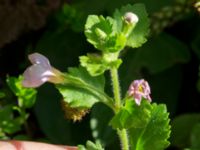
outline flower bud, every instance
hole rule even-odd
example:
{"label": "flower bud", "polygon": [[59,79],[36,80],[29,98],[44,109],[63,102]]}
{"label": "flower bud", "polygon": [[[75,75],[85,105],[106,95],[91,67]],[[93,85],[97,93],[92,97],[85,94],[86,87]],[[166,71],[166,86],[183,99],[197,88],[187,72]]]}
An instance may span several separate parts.
{"label": "flower bud", "polygon": [[133,24],[134,22],[134,24],[138,22],[139,20],[137,16],[136,14],[135,16],[135,14],[131,12],[127,12],[124,16],[125,21],[130,24]]}
{"label": "flower bud", "polygon": [[139,20],[137,16],[136,14],[135,16],[135,14],[131,12],[127,12],[127,14],[126,12],[123,18],[124,22],[123,23],[123,29],[122,30],[125,36],[127,37],[131,34],[134,29],[136,25]]}

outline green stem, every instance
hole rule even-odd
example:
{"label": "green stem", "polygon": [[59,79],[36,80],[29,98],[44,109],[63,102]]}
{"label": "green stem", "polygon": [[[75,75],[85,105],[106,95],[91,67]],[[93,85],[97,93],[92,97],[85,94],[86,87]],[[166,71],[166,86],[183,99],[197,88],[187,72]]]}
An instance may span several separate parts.
{"label": "green stem", "polygon": [[122,150],[129,150],[129,143],[128,138],[128,134],[126,129],[121,129],[123,130],[118,130],[117,132],[119,136],[121,142]]}
{"label": "green stem", "polygon": [[[118,76],[118,72],[116,68],[113,68],[109,71],[111,71],[111,78],[113,86],[113,91],[115,102],[115,112],[116,114],[119,110],[122,104],[121,103],[120,87]],[[126,129],[119,130],[118,128],[117,132],[119,136],[121,143],[122,150],[129,150],[129,147],[128,134]]]}
{"label": "green stem", "polygon": [[33,136],[32,132],[28,124],[27,120],[29,115],[27,115],[26,110],[23,106],[19,106],[20,112],[19,110],[20,115],[23,119],[23,121],[26,133],[31,139]]}
{"label": "green stem", "polygon": [[118,111],[119,107],[120,109],[121,103],[120,88],[118,76],[118,72],[116,68],[113,68],[109,71],[111,71],[111,78],[113,86],[113,91],[115,102],[115,106]]}

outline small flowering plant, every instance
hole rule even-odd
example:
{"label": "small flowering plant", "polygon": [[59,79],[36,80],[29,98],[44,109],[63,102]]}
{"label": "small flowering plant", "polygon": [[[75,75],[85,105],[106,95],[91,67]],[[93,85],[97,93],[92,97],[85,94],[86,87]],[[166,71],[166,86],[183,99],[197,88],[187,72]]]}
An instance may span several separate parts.
{"label": "small flowering plant", "polygon": [[[113,129],[117,131],[121,144],[121,150],[162,150],[169,145],[168,139],[170,134],[170,128],[168,114],[165,105],[152,103],[151,95],[151,90],[148,82],[144,79],[134,80],[127,89],[127,94],[122,98],[118,73],[118,69],[122,63],[122,59],[120,59],[120,55],[126,46],[134,48],[140,47],[144,43],[146,42],[146,37],[148,34],[149,21],[143,4],[139,4],[123,6],[120,10],[115,10],[113,17],[106,17],[94,15],[89,15],[85,25],[85,34],[89,43],[90,43],[99,51],[98,54],[89,54],[79,57],[80,62],[80,66],[76,68],[69,68],[65,74],[51,66],[48,59],[40,53],[34,53],[29,55],[29,59],[33,66],[28,67],[24,73],[22,84],[24,87],[33,88],[38,87],[47,82],[52,82],[62,95],[63,96],[62,105],[66,114],[66,118],[70,119],[74,121],[81,120],[84,115],[88,113],[92,106],[96,103],[101,102],[110,108],[114,114],[109,124]],[[103,144],[96,142],[87,141],[86,146],[80,145],[79,144],[78,149],[83,150],[103,150]],[[104,72],[109,70],[111,77],[113,96],[106,93],[104,89],[105,87],[105,83]]]}

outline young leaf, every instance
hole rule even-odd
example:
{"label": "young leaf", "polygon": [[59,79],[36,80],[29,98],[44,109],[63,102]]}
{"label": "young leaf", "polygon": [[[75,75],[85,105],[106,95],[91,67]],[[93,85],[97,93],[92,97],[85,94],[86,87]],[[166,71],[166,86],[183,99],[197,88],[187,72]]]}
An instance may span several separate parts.
{"label": "young leaf", "polygon": [[78,150],[104,150],[104,148],[100,145],[102,144],[95,142],[97,143],[90,142],[92,141],[87,141],[86,144],[86,146],[80,145],[78,145]]}
{"label": "young leaf", "polygon": [[103,74],[105,70],[109,69],[108,68],[107,64],[103,61],[102,57],[94,54],[89,54],[86,56],[81,56],[79,57],[81,65],[81,66],[86,67],[87,71],[91,74],[89,75],[96,76]]}
{"label": "young leaf", "polygon": [[170,128],[168,114],[165,105],[161,104],[160,105],[152,104],[151,116],[145,128],[132,128],[128,130],[129,135],[130,139],[130,145],[132,150],[162,150],[168,146],[169,144],[168,140],[170,133]]}
{"label": "young leaf", "polygon": [[114,19],[110,17],[104,18],[103,16],[89,15],[86,22],[85,27],[85,34],[89,43],[93,44],[94,47],[102,51],[107,52],[114,52],[119,51],[123,49],[126,43],[126,38],[123,34],[119,33],[118,33],[114,30],[113,29],[113,24],[115,24],[115,20],[112,20]]}
{"label": "young leaf", "polygon": [[149,31],[149,27],[150,23],[149,22],[147,13],[143,4],[138,4],[132,5],[128,4],[120,9],[121,10],[116,10],[114,14],[114,19],[117,21],[114,27],[118,32],[122,31],[123,26],[123,22],[122,15],[123,17],[125,13],[130,12],[131,12],[137,15],[139,19],[135,27],[132,31],[128,37],[126,44],[126,45],[131,47],[134,48],[139,47],[144,43],[147,41],[146,36],[148,35]]}
{"label": "young leaf", "polygon": [[103,56],[99,56],[96,54],[88,54],[87,56],[83,56],[79,57],[81,65],[81,66],[85,67],[91,76],[97,76],[103,74],[107,69],[108,71],[111,67],[115,67],[117,68],[121,65],[122,61],[121,59],[117,59],[116,54],[114,53],[106,53],[105,55],[105,52]]}
{"label": "young leaf", "polygon": [[0,111],[0,129],[2,133],[5,133],[12,134],[20,130],[21,128],[21,126],[22,122],[18,120],[20,119],[18,118],[14,118],[13,109],[13,105],[9,104],[11,105],[7,105],[1,108]]}
{"label": "young leaf", "polygon": [[19,78],[13,77],[8,77],[7,80],[7,84],[8,84],[10,88],[13,92],[18,98],[18,102],[20,107],[27,108],[28,108],[32,107],[35,103],[37,91],[35,89],[31,88],[26,88],[22,86],[22,76],[19,76]]}
{"label": "young leaf", "polygon": [[76,81],[76,83],[72,82],[73,83],[69,83],[57,85],[57,87],[60,92],[64,98],[64,101],[67,102],[70,107],[91,108],[94,103],[102,101],[103,102],[108,102],[108,96],[105,95],[104,90],[104,77],[102,76],[93,77],[89,75],[87,71],[83,68],[79,67],[80,68],[69,68],[69,74],[65,76],[70,76],[69,81],[70,82],[70,79]]}
{"label": "young leaf", "polygon": [[125,105],[112,119],[110,123],[111,124],[113,128],[117,129],[117,128],[121,129],[125,128],[128,129],[133,127],[136,128],[144,128],[147,124],[148,123],[151,116],[151,112],[152,106],[146,100],[142,100],[142,102],[140,106],[138,106],[132,98],[130,98],[126,100],[126,104]]}

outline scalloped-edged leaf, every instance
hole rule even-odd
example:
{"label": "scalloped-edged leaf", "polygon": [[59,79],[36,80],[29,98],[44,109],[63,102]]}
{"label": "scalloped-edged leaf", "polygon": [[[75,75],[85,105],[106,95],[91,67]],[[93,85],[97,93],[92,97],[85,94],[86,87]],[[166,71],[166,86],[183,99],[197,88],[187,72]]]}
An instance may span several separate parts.
{"label": "scalloped-edged leaf", "polygon": [[[95,93],[104,92],[104,83],[105,85],[104,77],[102,76],[93,77],[89,75],[89,74],[84,68],[80,67],[78,68],[69,68],[69,74],[73,77],[81,81],[79,85],[67,84],[63,84],[57,85],[58,90],[59,90],[63,97],[65,102],[67,102],[70,107],[91,108],[94,103],[101,101],[101,97],[100,96],[95,94]],[[94,91],[89,90],[85,87],[88,86]]]}
{"label": "scalloped-edged leaf", "polygon": [[87,54],[87,56],[81,56],[79,57],[81,65],[81,66],[85,67],[90,74],[90,75],[95,76],[101,75],[102,74],[109,68],[105,62],[103,61],[102,57],[94,54]]}
{"label": "scalloped-edged leaf", "polygon": [[145,128],[132,128],[128,130],[129,133],[131,150],[162,150],[168,146],[169,144],[168,140],[170,133],[170,128],[168,115],[167,110],[165,105],[161,104],[160,105],[152,104],[151,117]]}
{"label": "scalloped-edged leaf", "polygon": [[128,4],[120,9],[121,10],[116,10],[114,14],[114,18],[116,19],[117,23],[118,24],[114,27],[118,30],[118,32],[122,30],[123,24],[122,15],[123,17],[126,12],[132,12],[138,16],[139,20],[132,32],[128,37],[126,44],[126,45],[131,47],[134,48],[139,47],[148,40],[146,38],[149,32],[149,25],[150,25],[147,12],[146,11],[145,6],[142,4],[138,4],[132,5]]}
{"label": "scalloped-edged leaf", "polygon": [[18,98],[18,103],[20,107],[29,108],[33,106],[35,104],[37,92],[36,89],[32,88],[26,88],[22,86],[22,76],[19,76],[19,78],[13,77],[8,77],[6,81],[10,88],[13,92]]}
{"label": "scalloped-edged leaf", "polygon": [[89,43],[93,44],[94,47],[100,50],[107,52],[114,52],[122,50],[124,47],[126,42],[126,38],[123,34],[119,33],[118,33],[114,30],[113,29],[113,25],[115,22],[116,21],[112,19],[114,18],[109,17],[105,18],[103,16],[89,15],[86,22],[85,27],[85,34]]}
{"label": "scalloped-edged leaf", "polygon": [[121,59],[117,59],[117,61],[115,55],[113,57],[113,53],[108,53],[110,54],[105,55],[105,53],[103,57],[96,54],[87,54],[87,56],[80,56],[79,58],[81,65],[81,66],[85,67],[91,76],[98,76],[102,74],[107,70],[108,70],[113,67],[114,67],[118,68],[121,64],[122,63]]}
{"label": "scalloped-edged leaf", "polygon": [[117,129],[117,128],[121,129],[125,128],[127,129],[132,127],[137,128],[144,128],[147,124],[148,123],[151,116],[151,104],[150,104],[145,100],[143,99],[140,106],[137,105],[133,99],[134,98],[129,98],[131,99],[127,99],[126,102],[125,106],[113,117],[110,123],[111,124],[113,128]]}

